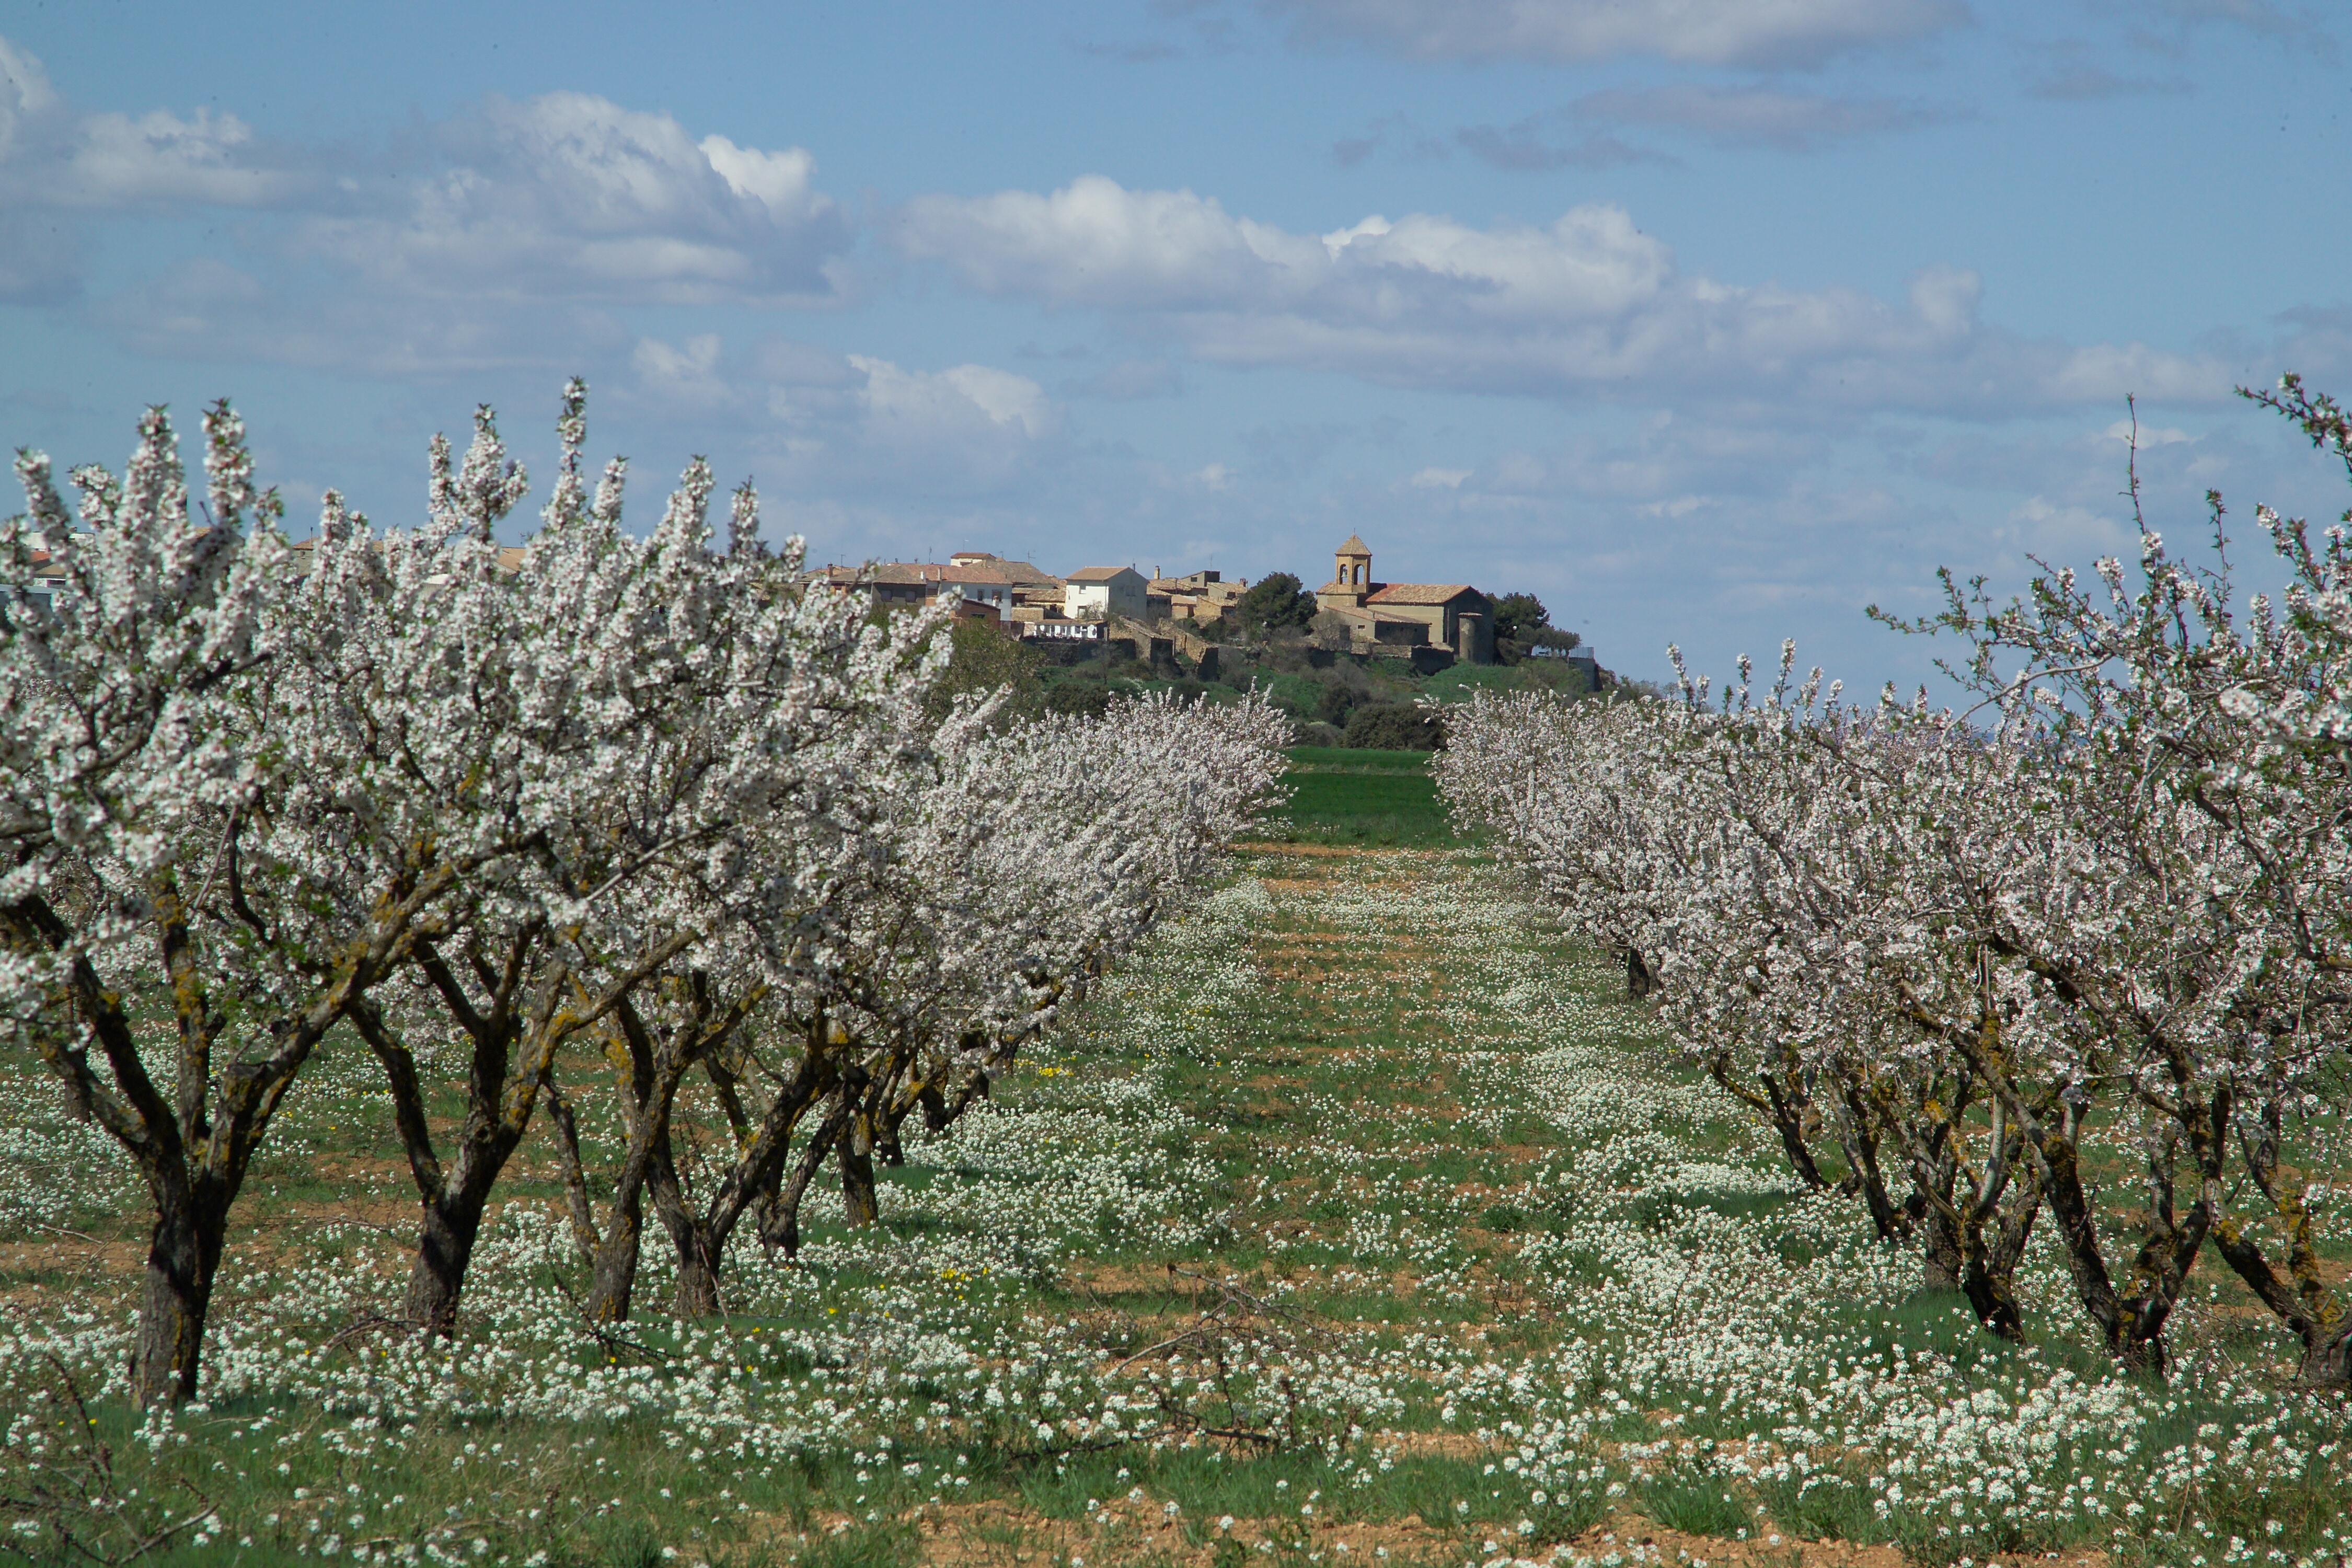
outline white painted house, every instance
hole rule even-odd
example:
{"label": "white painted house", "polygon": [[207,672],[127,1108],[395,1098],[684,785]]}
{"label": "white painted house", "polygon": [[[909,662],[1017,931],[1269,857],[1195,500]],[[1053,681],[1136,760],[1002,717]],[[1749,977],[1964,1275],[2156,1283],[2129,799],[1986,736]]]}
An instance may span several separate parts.
{"label": "white painted house", "polygon": [[1087,567],[1065,578],[1064,604],[1066,615],[1073,619],[1122,616],[1140,621],[1146,618],[1148,580],[1133,567]]}

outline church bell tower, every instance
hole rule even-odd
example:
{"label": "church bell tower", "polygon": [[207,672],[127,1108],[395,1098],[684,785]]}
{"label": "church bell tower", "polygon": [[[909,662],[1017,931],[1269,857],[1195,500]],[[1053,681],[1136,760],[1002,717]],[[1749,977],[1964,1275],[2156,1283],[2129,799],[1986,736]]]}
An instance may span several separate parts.
{"label": "church bell tower", "polygon": [[1360,608],[1379,585],[1373,582],[1370,569],[1371,552],[1359,536],[1351,533],[1335,552],[1335,578],[1317,592],[1318,605],[1322,609]]}

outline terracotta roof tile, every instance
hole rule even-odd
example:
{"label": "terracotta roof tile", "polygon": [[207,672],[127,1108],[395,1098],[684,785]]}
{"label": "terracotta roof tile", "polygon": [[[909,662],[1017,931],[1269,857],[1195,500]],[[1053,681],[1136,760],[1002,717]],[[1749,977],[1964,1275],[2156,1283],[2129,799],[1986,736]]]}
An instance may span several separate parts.
{"label": "terracotta roof tile", "polygon": [[1477,595],[1477,590],[1468,585],[1461,584],[1393,584],[1385,586],[1369,597],[1368,603],[1377,605],[1441,605],[1465,595]]}

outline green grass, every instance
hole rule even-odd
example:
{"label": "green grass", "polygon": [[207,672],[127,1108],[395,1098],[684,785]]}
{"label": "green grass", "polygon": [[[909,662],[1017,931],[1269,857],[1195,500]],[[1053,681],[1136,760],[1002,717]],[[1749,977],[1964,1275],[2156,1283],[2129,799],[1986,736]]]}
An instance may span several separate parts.
{"label": "green grass", "polygon": [[1431,753],[1336,747],[1297,747],[1288,752],[1291,765],[1284,779],[1292,794],[1282,837],[1293,842],[1408,847],[1443,847],[1459,843],[1428,768]]}
{"label": "green grass", "polygon": [[1415,751],[1390,751],[1346,747],[1299,746],[1286,752],[1293,772],[1407,774],[1426,777],[1433,753]]}
{"label": "green grass", "polygon": [[[1508,893],[1469,857],[1308,855],[1271,850],[1243,862],[1280,891],[1228,955],[1255,979],[1219,995],[1221,955],[1158,976],[1145,954],[996,1089],[1007,1107],[1118,1118],[1139,1079],[1176,1116],[1154,1143],[1204,1173],[1166,1201],[1232,1216],[1225,1230],[1160,1244],[1110,1227],[974,1309],[1014,1342],[1024,1321],[1052,1321],[1112,1361],[1167,1337],[1200,1310],[1195,1277],[1238,1279],[1276,1305],[1251,1331],[1331,1345],[1339,1362],[1426,1339],[1547,1378],[1570,1340],[1614,1368],[1565,1392],[1597,1412],[1642,1342],[1581,1317],[1580,1295],[1625,1278],[1621,1242],[1664,1261],[1731,1226],[1801,1270],[1823,1233],[1808,1203],[1705,1180],[1574,1169],[1596,1146],[1590,1128],[1537,1113],[1519,1067],[1560,1042],[1513,983],[1529,975],[1579,1012],[1576,1037],[1639,1068],[1637,1134],[1685,1158],[1772,1158],[1729,1100],[1664,1100],[1704,1079],[1658,1052],[1648,1019],[1622,1001],[1622,979],[1541,919],[1515,919],[1473,942],[1444,941],[1428,908],[1471,910]],[[964,1524],[958,1568],[1453,1568],[1528,1521],[1520,1552],[1659,1526],[1719,1539],[1768,1522],[1798,1542],[1735,1561],[1790,1562],[1814,1539],[1893,1542],[1919,1563],[1956,1563],[1958,1546],[1874,1512],[1868,1489],[1832,1459],[1805,1476],[1738,1473],[1688,1453],[1636,1473],[1619,1447],[1675,1436],[1736,1447],[1760,1426],[1753,1409],[1724,1411],[1721,1383],[1665,1362],[1596,1428],[1592,1474],[1535,1494],[1496,1466],[1511,1445],[1472,1436],[1497,1419],[1492,1404],[1447,1418],[1434,1387],[1406,1382],[1402,1407],[1366,1424],[1407,1438],[1377,1469],[1363,1447],[1122,1445],[1063,1452],[898,1425],[889,1458],[828,1452],[772,1462],[663,1437],[660,1422],[636,1416],[556,1422],[488,1411],[370,1433],[286,1399],[243,1396],[182,1418],[189,1442],[150,1450],[120,1405],[102,1405],[86,1437],[108,1445],[112,1479],[65,1465],[122,1506],[89,1514],[120,1555],[158,1520],[213,1506],[229,1527],[210,1548],[166,1542],[141,1563],[319,1565],[330,1532],[344,1563],[361,1542],[425,1542],[483,1568],[899,1568],[934,1555],[935,1494],[999,1510]],[[268,1192],[255,1192],[243,1237],[320,1267],[369,1246],[365,1231],[320,1236],[321,1194],[411,1201],[361,1057],[299,1089]],[[2039,1381],[2053,1363],[2087,1381],[2100,1374],[2053,1318],[2025,1350],[1986,1337],[1956,1295],[1921,1292],[1754,1303],[1849,1352],[1824,1373],[1896,1363],[1893,1348],[1949,1366],[1955,1392]],[[1290,759],[1304,813],[1333,831],[1413,813],[1441,829],[1424,754],[1300,748]],[[735,1308],[730,1331],[747,1336],[905,1310],[916,1287],[890,1250],[802,1266],[818,1291]],[[918,1247],[992,1223],[920,1206],[980,1169],[912,1139],[907,1166],[881,1171],[892,1237]],[[2320,1485],[2200,1501],[2220,1531],[2307,1549],[2341,1505]],[[4,1282],[38,1314],[71,1290],[78,1304],[118,1311],[59,1256],[45,1268],[25,1256]],[[2183,1395],[2139,1440],[2151,1451],[2231,1428],[2237,1407]],[[685,1354],[660,1291],[649,1289],[628,1335],[648,1365]],[[1170,1044],[1170,1016],[1223,1007],[1232,1027],[1206,1048]],[[793,1352],[762,1364],[768,1379],[837,1374],[848,1399],[859,1369]],[[319,1354],[344,1365],[392,1331],[355,1324]],[[812,1245],[849,1238],[836,1202],[814,1200],[807,1225]],[[552,1194],[542,1147],[533,1141],[511,1192]],[[2187,1559],[2161,1542],[2114,1552],[2135,1568]],[[1088,1507],[1140,1491],[1126,1522],[1105,1527]],[[2011,1552],[2106,1544],[2096,1538],[1999,1542]],[[596,1062],[567,1070],[590,1110]],[[1373,1559],[1357,1528],[1388,1531],[1390,1557]],[[69,1456],[84,1438],[61,1417],[50,1429]],[[1216,1528],[1226,1513],[1246,1521],[1247,1547]],[[583,1126],[610,1158],[611,1125]]]}

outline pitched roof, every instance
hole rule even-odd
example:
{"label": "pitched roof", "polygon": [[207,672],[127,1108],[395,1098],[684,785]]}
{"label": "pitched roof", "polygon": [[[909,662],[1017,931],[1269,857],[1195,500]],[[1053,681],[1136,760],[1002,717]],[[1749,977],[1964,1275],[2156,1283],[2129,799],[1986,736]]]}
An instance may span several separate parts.
{"label": "pitched roof", "polygon": [[1441,605],[1463,595],[1479,596],[1476,590],[1469,585],[1460,584],[1393,584],[1369,596],[1368,604],[1381,605]]}
{"label": "pitched roof", "polygon": [[1370,551],[1359,535],[1351,532],[1348,539],[1340,544],[1335,553],[1342,554],[1370,555]]}
{"label": "pitched roof", "polygon": [[967,552],[951,558],[950,581],[1003,582],[1015,586],[1051,584],[1058,585],[1060,581],[1026,561],[1011,559],[983,552]]}
{"label": "pitched roof", "polygon": [[1069,574],[1064,581],[1076,584],[1096,584],[1108,582],[1120,574],[1133,571],[1133,567],[1102,566],[1091,566]]}
{"label": "pitched roof", "polygon": [[856,566],[831,565],[821,574],[835,583],[895,585],[981,584],[1022,587],[1053,584],[1058,582],[1027,563],[992,558],[961,563],[871,562]]}
{"label": "pitched roof", "polygon": [[1057,582],[1028,563],[992,557],[985,561],[966,560],[947,568],[947,581],[961,583],[982,583],[1020,587],[1051,584]]}

